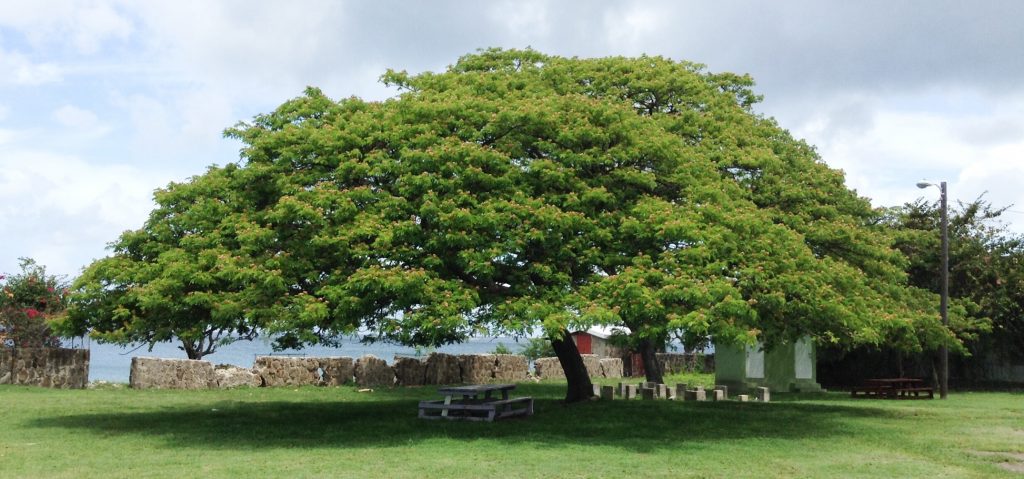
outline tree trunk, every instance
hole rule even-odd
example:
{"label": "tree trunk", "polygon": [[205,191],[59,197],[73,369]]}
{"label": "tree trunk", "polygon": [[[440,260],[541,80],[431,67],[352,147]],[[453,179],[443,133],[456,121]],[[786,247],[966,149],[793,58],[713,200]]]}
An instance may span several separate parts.
{"label": "tree trunk", "polygon": [[567,380],[566,403],[571,403],[589,400],[593,395],[593,386],[577,347],[568,331],[564,331],[560,339],[552,340],[552,345],[565,374]]}
{"label": "tree trunk", "polygon": [[181,349],[185,352],[188,359],[193,360],[201,360],[204,354],[200,347],[198,347],[193,343],[187,342],[189,341],[182,340],[182,345]]}
{"label": "tree trunk", "polygon": [[652,382],[660,384],[664,382],[663,375],[663,371],[661,365],[656,356],[656,350],[652,342],[648,338],[639,340],[638,347],[644,365],[646,380]]}

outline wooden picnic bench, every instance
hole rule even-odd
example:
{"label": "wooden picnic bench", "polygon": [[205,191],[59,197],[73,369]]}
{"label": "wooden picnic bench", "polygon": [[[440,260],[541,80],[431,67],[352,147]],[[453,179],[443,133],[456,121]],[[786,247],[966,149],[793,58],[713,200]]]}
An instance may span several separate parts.
{"label": "wooden picnic bench", "polygon": [[[430,400],[420,401],[418,417],[425,419],[453,419],[483,421],[493,421],[497,419],[519,416],[530,416],[534,413],[533,401],[532,397],[523,397],[509,398],[509,391],[515,388],[515,384],[495,384],[491,385],[473,385],[444,387],[437,390],[446,397],[442,400]],[[498,392],[502,393],[500,399],[491,395]]]}
{"label": "wooden picnic bench", "polygon": [[[863,386],[851,388],[851,396],[863,398],[908,399],[934,399],[934,392],[932,387],[925,386],[923,379],[911,378],[879,378],[866,380]],[[921,394],[927,394],[926,398]]]}

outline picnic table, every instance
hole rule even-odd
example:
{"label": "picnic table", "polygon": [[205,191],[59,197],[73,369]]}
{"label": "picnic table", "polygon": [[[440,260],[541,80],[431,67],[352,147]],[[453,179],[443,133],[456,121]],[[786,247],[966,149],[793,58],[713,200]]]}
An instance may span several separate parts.
{"label": "picnic table", "polygon": [[851,397],[899,399],[924,399],[921,393],[926,393],[928,399],[934,399],[934,392],[932,387],[925,386],[924,380],[916,378],[877,378],[866,380],[863,386],[851,389]]}
{"label": "picnic table", "polygon": [[[510,398],[508,392],[516,388],[516,384],[486,384],[478,385],[451,386],[439,388],[437,392],[445,396],[443,400],[435,400],[419,401],[419,417],[425,419],[452,419],[492,421],[503,418],[518,416],[528,416],[533,414],[533,399],[529,397],[522,397]],[[496,393],[500,393],[500,398],[496,397]]]}

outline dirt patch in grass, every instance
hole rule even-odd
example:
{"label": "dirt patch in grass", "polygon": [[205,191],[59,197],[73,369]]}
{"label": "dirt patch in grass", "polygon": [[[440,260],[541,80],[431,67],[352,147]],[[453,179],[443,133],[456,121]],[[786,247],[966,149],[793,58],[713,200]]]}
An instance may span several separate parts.
{"label": "dirt patch in grass", "polygon": [[997,466],[1007,471],[1024,474],[1024,453],[1003,452],[989,451],[972,451],[973,454],[981,456],[993,456],[1005,459],[1005,461],[997,464]]}

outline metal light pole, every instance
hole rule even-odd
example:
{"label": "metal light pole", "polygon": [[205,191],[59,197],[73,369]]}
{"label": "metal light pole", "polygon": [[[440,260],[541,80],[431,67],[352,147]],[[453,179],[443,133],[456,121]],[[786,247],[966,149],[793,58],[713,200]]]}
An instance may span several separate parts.
{"label": "metal light pole", "polygon": [[[949,325],[948,316],[948,276],[949,270],[948,261],[949,257],[948,248],[948,219],[947,196],[947,185],[944,180],[937,185],[932,183],[924,182],[917,183],[917,188],[926,188],[930,186],[938,186],[940,190],[941,218],[941,245],[942,253],[940,279],[941,292],[940,297],[940,312],[942,323],[947,329]],[[948,392],[948,348],[944,343],[940,348],[940,382],[939,386],[941,399],[946,399]]]}

